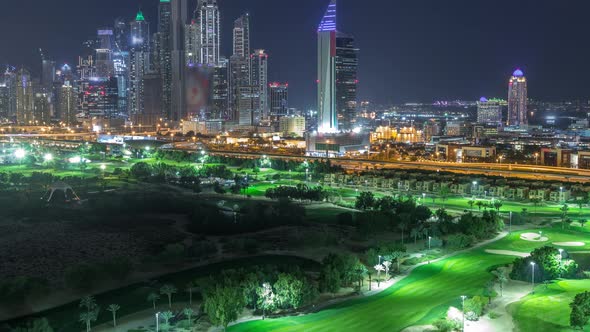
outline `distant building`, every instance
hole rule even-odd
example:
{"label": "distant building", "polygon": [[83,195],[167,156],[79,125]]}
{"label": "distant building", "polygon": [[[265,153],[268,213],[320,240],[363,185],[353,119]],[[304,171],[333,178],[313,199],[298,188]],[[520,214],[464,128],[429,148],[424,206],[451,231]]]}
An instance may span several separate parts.
{"label": "distant building", "polygon": [[108,77],[114,74],[113,58],[114,38],[114,33],[112,28],[102,28],[97,31],[98,43],[96,50],[95,49],[96,57],[95,63],[96,65],[96,75],[100,77]]}
{"label": "distant building", "polygon": [[217,0],[200,0],[197,7],[198,16],[197,18],[199,26],[201,50],[200,51],[200,63],[206,65],[215,65],[219,63],[220,55],[220,40],[221,36],[220,23],[220,12],[217,4]]}
{"label": "distant building", "polygon": [[209,115],[209,119],[226,119],[230,116],[228,112],[229,106],[229,88],[228,65],[228,60],[225,58],[221,58],[219,63],[214,68],[211,82],[212,90],[211,102]]}
{"label": "distant building", "polygon": [[485,124],[496,125],[501,124],[502,120],[502,111],[503,103],[501,100],[495,99],[488,100],[487,98],[483,97],[477,102],[477,122],[480,124]]}
{"label": "distant building", "polygon": [[238,108],[239,120],[239,124],[242,125],[253,126],[258,124],[260,120],[260,104],[259,106],[260,96],[258,90],[258,86],[241,86],[238,91],[239,95]]}
{"label": "distant building", "polygon": [[59,91],[59,103],[57,109],[58,117],[65,125],[70,126],[76,124],[77,105],[78,103],[77,98],[77,94],[74,88],[68,80],[62,86]]}
{"label": "distant building", "polygon": [[250,53],[250,17],[248,13],[244,14],[234,21],[233,36],[233,55],[243,57],[247,57]]}
{"label": "distant building", "polygon": [[40,89],[35,93],[34,102],[34,125],[46,125],[50,123],[51,117],[51,105],[52,97],[51,93],[43,91],[45,89]]}
{"label": "distant building", "polygon": [[269,116],[268,95],[268,56],[264,50],[255,50],[253,54],[250,57],[250,66],[251,70],[250,81],[251,85],[258,87],[259,99],[259,109],[262,118],[266,118]]}
{"label": "distant building", "polygon": [[144,75],[142,84],[144,88],[144,98],[143,103],[144,105],[142,113],[134,114],[131,118],[135,124],[140,124],[143,126],[155,126],[162,115],[161,111],[162,109],[162,76],[158,73],[152,72]]}
{"label": "distant building", "polygon": [[290,136],[303,137],[305,132],[306,124],[304,117],[296,116],[284,116],[279,119],[279,124],[280,132],[285,136]]}
{"label": "distant building", "polygon": [[29,71],[23,68],[18,71],[16,77],[17,84],[16,87],[16,116],[18,125],[35,125],[34,108],[34,101],[35,97],[34,92],[35,87],[31,75]]}
{"label": "distant building", "polygon": [[326,133],[338,131],[338,118],[336,104],[336,59],[337,7],[336,0],[331,0],[327,10],[318,28],[318,77],[317,81],[318,87],[318,125],[318,132]]}
{"label": "distant building", "polygon": [[354,123],[357,113],[357,90],[358,80],[357,76],[358,64],[358,57],[359,49],[355,47],[355,41],[354,36],[338,32],[336,36],[336,104],[338,115],[339,129],[344,130],[350,130],[354,129]]}
{"label": "distant building", "polygon": [[282,83],[274,82],[269,84],[270,92],[270,116],[275,120],[288,115],[289,105],[288,89],[289,85],[286,83]]}
{"label": "distant building", "polygon": [[527,80],[522,70],[517,69],[513,74],[509,82],[508,101],[508,119],[507,124],[510,126],[526,126],[528,123],[528,114],[527,107],[528,103]]}
{"label": "distant building", "polygon": [[250,59],[248,57],[232,56],[229,61],[229,67],[228,71],[229,79],[229,106],[232,112],[230,118],[233,120],[237,120],[239,116],[240,88],[251,85]]}
{"label": "distant building", "polygon": [[136,16],[135,20],[130,23],[131,39],[131,56],[130,79],[130,96],[129,96],[131,115],[143,113],[144,104],[143,106],[144,95],[143,76],[150,70],[150,40],[149,25],[146,21],[142,12],[139,11]]}
{"label": "distant building", "polygon": [[573,158],[574,154],[572,150],[568,149],[554,148],[541,148],[540,163],[545,166],[562,167],[572,167],[573,163]]}
{"label": "distant building", "polygon": [[157,72],[159,72],[162,78],[162,116],[169,118],[171,115],[171,102],[172,95],[171,91],[172,87],[172,9],[171,1],[161,0],[158,7],[158,31],[157,35],[158,41],[157,57],[155,60],[158,64]]}
{"label": "distant building", "polygon": [[111,118],[116,116],[118,108],[118,91],[117,80],[114,76],[110,78],[95,78],[82,82],[82,90],[79,97],[80,109],[86,116],[94,116]]}

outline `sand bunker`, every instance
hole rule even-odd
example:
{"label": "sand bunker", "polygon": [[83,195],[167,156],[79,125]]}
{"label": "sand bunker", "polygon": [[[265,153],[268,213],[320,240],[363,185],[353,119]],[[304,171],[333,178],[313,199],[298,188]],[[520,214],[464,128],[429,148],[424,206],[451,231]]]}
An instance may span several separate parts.
{"label": "sand bunker", "polygon": [[559,246],[574,247],[578,247],[585,246],[585,243],[583,242],[555,242],[552,244]]}
{"label": "sand bunker", "polygon": [[534,242],[543,242],[548,241],[548,238],[540,235],[541,234],[535,233],[522,233],[520,237],[522,240]]}
{"label": "sand bunker", "polygon": [[518,252],[516,251],[504,250],[497,250],[487,249],[484,251],[491,254],[504,255],[522,257],[527,257],[531,255],[527,253]]}

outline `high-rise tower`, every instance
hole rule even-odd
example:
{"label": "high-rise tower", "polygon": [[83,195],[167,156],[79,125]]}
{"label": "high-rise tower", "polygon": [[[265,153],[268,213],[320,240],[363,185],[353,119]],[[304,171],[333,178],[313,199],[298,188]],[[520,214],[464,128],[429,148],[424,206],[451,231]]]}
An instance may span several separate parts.
{"label": "high-rise tower", "polygon": [[217,4],[217,0],[199,0],[198,9],[198,19],[200,34],[201,50],[200,55],[201,59],[200,64],[215,65],[219,63],[220,53],[220,39],[221,35],[220,28],[220,12]]}
{"label": "high-rise tower", "polygon": [[113,48],[115,43],[114,38],[114,33],[112,28],[102,28],[97,31],[98,40],[98,44],[96,50],[96,58],[95,62],[96,66],[96,74],[100,77],[109,77],[114,74],[113,55]]}
{"label": "high-rise tower", "polygon": [[251,85],[258,87],[258,91],[260,100],[259,100],[258,104],[260,108],[259,110],[262,118],[266,118],[269,116],[268,93],[268,56],[264,50],[255,50],[250,58],[251,74]]}
{"label": "high-rise tower", "polygon": [[358,81],[357,77],[358,59],[359,50],[355,46],[355,40],[353,36],[345,33],[337,32],[336,39],[336,103],[338,118],[339,129],[344,130],[352,130],[354,126],[354,122],[356,117],[357,105],[357,89]]}
{"label": "high-rise tower", "polygon": [[171,33],[172,49],[171,55],[172,59],[171,64],[172,64],[171,99],[171,112],[169,118],[171,120],[178,121],[185,117],[186,113],[185,84],[186,70],[185,49],[185,26],[188,22],[188,0],[171,0],[172,13],[171,18],[172,29]]}
{"label": "high-rise tower", "polygon": [[508,126],[522,126],[528,124],[527,111],[528,98],[527,91],[527,81],[522,70],[517,69],[513,74],[509,81],[508,100]]}
{"label": "high-rise tower", "polygon": [[130,23],[131,37],[131,56],[130,81],[130,106],[131,114],[141,114],[143,111],[143,101],[144,95],[143,82],[143,78],[150,68],[150,41],[149,24],[145,20],[143,14],[140,10],[136,15],[136,19]]}
{"label": "high-rise tower", "polygon": [[338,124],[336,104],[336,51],[337,47],[336,43],[337,25],[337,7],[336,0],[331,0],[328,8],[318,28],[318,78],[317,82],[318,86],[318,132],[334,132],[338,131]]}
{"label": "high-rise tower", "polygon": [[233,34],[233,55],[244,57],[248,56],[250,53],[250,18],[248,13],[241,15],[234,23]]}
{"label": "high-rise tower", "polygon": [[172,98],[172,5],[170,0],[160,0],[158,10],[158,30],[157,34],[158,42],[157,58],[156,60],[158,67],[158,72],[160,73],[162,86],[162,115],[165,117],[170,118],[171,114]]}
{"label": "high-rise tower", "polygon": [[35,97],[34,90],[35,87],[29,71],[25,69],[20,69],[17,73],[16,78],[17,82],[16,87],[16,109],[17,125],[34,125],[35,121],[34,114],[34,101]]}

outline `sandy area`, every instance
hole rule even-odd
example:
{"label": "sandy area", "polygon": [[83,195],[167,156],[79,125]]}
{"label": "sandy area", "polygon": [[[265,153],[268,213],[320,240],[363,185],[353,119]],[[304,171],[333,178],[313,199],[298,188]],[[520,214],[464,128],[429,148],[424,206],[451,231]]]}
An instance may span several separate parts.
{"label": "sandy area", "polygon": [[537,233],[522,233],[520,237],[522,240],[534,242],[543,242],[548,241],[548,238]]}
{"label": "sandy area", "polygon": [[554,242],[553,244],[558,246],[575,247],[580,247],[585,246],[585,243],[583,242]]}
{"label": "sandy area", "polygon": [[417,326],[411,326],[401,331],[403,332],[430,332],[437,331],[437,329],[432,325],[421,325]]}
{"label": "sandy area", "polygon": [[516,251],[504,250],[500,250],[486,249],[485,252],[492,254],[504,255],[522,257],[527,257],[531,255],[527,253],[518,252]]}

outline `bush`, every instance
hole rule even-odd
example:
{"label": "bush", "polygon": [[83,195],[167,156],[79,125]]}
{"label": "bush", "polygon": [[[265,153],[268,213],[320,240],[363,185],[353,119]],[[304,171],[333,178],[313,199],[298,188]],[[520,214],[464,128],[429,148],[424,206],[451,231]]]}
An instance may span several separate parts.
{"label": "bush", "polygon": [[470,247],[475,243],[476,239],[475,237],[471,235],[460,234],[456,234],[448,237],[446,241],[446,246],[450,248],[457,249],[462,249]]}
{"label": "bush", "polygon": [[440,319],[433,324],[436,328],[438,332],[452,332],[457,330],[461,328],[461,323],[456,320],[450,319]]}
{"label": "bush", "polygon": [[465,300],[464,305],[464,310],[466,314],[466,319],[473,321],[475,321],[479,319],[483,313],[484,309],[489,301],[485,297],[476,296],[475,297]]}

